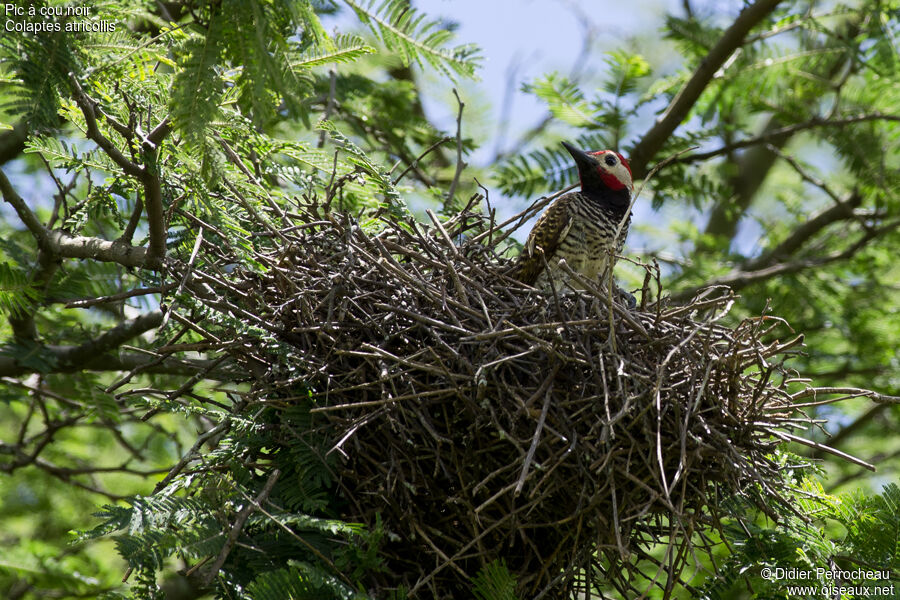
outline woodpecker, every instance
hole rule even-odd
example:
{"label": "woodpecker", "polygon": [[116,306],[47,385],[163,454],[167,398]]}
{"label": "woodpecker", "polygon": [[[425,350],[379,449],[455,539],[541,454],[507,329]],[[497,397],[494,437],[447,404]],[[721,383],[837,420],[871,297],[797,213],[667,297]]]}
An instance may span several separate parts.
{"label": "woodpecker", "polygon": [[[631,220],[630,205],[633,188],[631,169],[627,161],[620,153],[609,150],[585,152],[563,141],[563,145],[573,157],[578,170],[581,189],[563,195],[550,204],[535,224],[513,269],[512,276],[524,283],[546,289],[548,275],[545,271],[545,260],[550,269],[549,275],[557,287],[570,279],[558,265],[561,258],[565,259],[570,269],[595,282],[605,272],[611,249],[616,253],[622,252]],[[577,282],[571,282],[573,287],[580,288]]]}

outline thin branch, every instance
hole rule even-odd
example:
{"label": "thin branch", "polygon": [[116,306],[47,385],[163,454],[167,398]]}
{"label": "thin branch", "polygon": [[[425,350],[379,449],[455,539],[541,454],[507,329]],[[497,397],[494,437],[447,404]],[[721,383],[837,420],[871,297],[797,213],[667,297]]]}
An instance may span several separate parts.
{"label": "thin branch", "polygon": [[171,283],[165,285],[146,288],[139,288],[99,297],[74,300],[70,300],[65,304],[65,308],[86,308],[100,304],[104,304],[123,300],[134,297],[152,294],[166,293],[175,288],[176,283]]}
{"label": "thin branch", "polygon": [[894,396],[882,394],[874,391],[860,388],[846,387],[820,387],[818,388],[807,388],[791,395],[792,402],[801,399],[811,397],[815,398],[819,395],[842,394],[848,395],[851,397],[865,397],[877,403],[884,404],[900,404],[900,396]]}
{"label": "thin branch", "polygon": [[[37,265],[30,275],[29,284],[35,288],[43,291],[49,283],[57,269],[58,265],[54,258],[49,240],[48,230],[42,225],[36,215],[28,207],[26,203],[16,191],[4,173],[0,169],[0,191],[5,201],[12,205],[20,219],[31,232],[36,239],[39,250],[37,258]],[[37,330],[33,317],[35,307],[34,303],[29,303],[29,310],[15,311],[9,318],[9,322],[16,340],[36,340],[38,336]]]}
{"label": "thin branch", "polygon": [[[877,417],[883,413],[890,403],[875,403],[866,411],[857,417],[847,425],[842,427],[828,438],[828,443],[833,447],[838,447],[842,442],[870,424]],[[822,453],[818,450],[812,453],[812,457],[821,457]]]}
{"label": "thin branch", "polygon": [[13,207],[22,222],[31,232],[37,241],[39,246],[45,246],[47,243],[48,232],[38,218],[29,208],[26,203],[15,190],[3,171],[0,169],[0,193],[2,193],[4,200]]}
{"label": "thin branch", "polygon": [[693,154],[679,158],[674,162],[681,163],[690,163],[702,161],[719,156],[728,154],[734,151],[753,146],[774,142],[785,136],[791,135],[799,132],[820,127],[841,127],[852,124],[877,120],[892,121],[900,121],[900,115],[888,115],[877,112],[838,119],[827,119],[818,116],[805,122],[774,129],[756,137],[724,145],[719,148],[710,151]]}
{"label": "thin branch", "polygon": [[102,354],[116,348],[128,340],[144,333],[159,326],[163,318],[162,311],[154,311],[142,315],[134,319],[124,321],[96,338],[78,346],[73,347],[66,353],[62,353],[58,355],[62,362],[66,363],[81,357],[91,357]]}
{"label": "thin branch", "polygon": [[151,265],[160,265],[166,253],[166,244],[167,232],[162,197],[161,181],[157,161],[159,147],[146,140],[142,147],[145,164],[142,170],[141,181],[144,187],[145,210],[147,218],[149,237],[149,246],[146,258],[146,262]]}
{"label": "thin branch", "polygon": [[[103,355],[72,357],[72,351],[77,347],[71,346],[43,346],[39,352],[46,364],[39,370],[36,366],[20,364],[18,358],[7,356],[0,356],[0,377],[18,377],[34,373],[48,374],[70,373],[84,371],[107,372],[126,372],[140,368],[144,373],[148,373],[190,376],[208,367],[212,361],[206,360],[167,358],[163,361],[142,353],[123,354],[111,352]],[[211,378],[223,377],[223,373],[214,371],[210,374]],[[64,358],[70,359],[67,364],[60,361]],[[79,358],[84,360],[73,360]]]}
{"label": "thin branch", "polygon": [[514,495],[518,496],[524,486],[536,450],[539,442],[541,433],[544,427],[551,399],[553,398],[551,393],[553,377],[559,368],[558,365],[552,375],[546,379],[546,387],[544,403],[536,425],[531,444],[524,460],[520,474],[514,490]]}
{"label": "thin branch", "polygon": [[826,182],[816,177],[811,173],[792,155],[782,151],[781,149],[772,144],[767,144],[767,149],[789,164],[800,177],[804,181],[820,189],[824,192],[838,205],[846,203],[836,192],[834,192]]}
{"label": "thin branch", "polygon": [[848,454],[825,445],[782,431],[769,428],[764,428],[775,436],[790,441],[796,442],[801,444],[839,457],[847,461],[863,467],[871,471],[875,471],[875,467],[871,464]]}
{"label": "thin branch", "polygon": [[462,116],[465,105],[461,100],[457,91],[454,87],[453,93],[458,103],[457,128],[456,135],[457,157],[455,174],[450,186],[447,197],[444,204],[445,209],[451,207],[459,181],[463,170],[467,165],[463,160],[463,146],[461,130]]}
{"label": "thin branch", "polygon": [[847,199],[824,210],[819,212],[801,224],[789,235],[770,250],[744,264],[742,270],[748,272],[764,269],[773,265],[787,257],[792,255],[817,234],[834,223],[853,218],[855,214],[854,210],[861,204],[862,198],[857,192]]}
{"label": "thin branch", "polygon": [[[443,144],[454,139],[450,137],[443,137],[429,146],[408,165],[397,177],[392,183],[395,185],[411,170],[417,168],[418,164],[425,156],[433,151]],[[399,160],[391,169],[388,173],[389,175],[400,164]]]}
{"label": "thin branch", "polygon": [[[335,110],[336,104],[336,90],[337,70],[336,66],[331,66],[328,71],[329,77],[329,92],[325,106],[324,117],[325,120],[330,120]],[[320,133],[317,148],[323,148],[326,140],[327,132],[323,129]]]}
{"label": "thin branch", "polygon": [[900,225],[900,219],[878,228],[869,230],[848,248],[819,257],[802,259],[789,262],[775,263],[756,270],[737,269],[729,273],[706,282],[700,286],[679,291],[670,297],[676,301],[681,301],[691,298],[699,289],[714,286],[726,286],[735,291],[754,283],[768,279],[776,276],[796,273],[810,268],[817,267],[847,259],[851,257],[870,242],[884,233],[897,229]]}
{"label": "thin branch", "polygon": [[208,586],[216,576],[233,548],[247,520],[254,509],[259,509],[267,500],[281,473],[279,469],[275,469],[269,477],[263,488],[253,501],[246,503],[238,515],[216,560],[205,577],[205,584]]}
{"label": "thin branch", "polygon": [[93,141],[127,174],[140,179],[144,173],[143,168],[126,157],[113,143],[110,139],[103,135],[98,126],[95,109],[97,103],[87,96],[74,74],[70,74],[70,82],[72,86],[74,100],[81,110],[86,122],[86,136]]}
{"label": "thin branch", "polygon": [[139,225],[143,213],[144,205],[142,197],[138,194],[134,208],[125,229],[122,234],[118,239],[125,243],[131,244],[135,233]]}
{"label": "thin branch", "polygon": [[169,471],[165,477],[157,483],[153,491],[153,495],[164,489],[187,465],[197,454],[201,446],[208,440],[228,430],[232,424],[231,420],[225,419],[207,431],[197,437],[193,445]]}

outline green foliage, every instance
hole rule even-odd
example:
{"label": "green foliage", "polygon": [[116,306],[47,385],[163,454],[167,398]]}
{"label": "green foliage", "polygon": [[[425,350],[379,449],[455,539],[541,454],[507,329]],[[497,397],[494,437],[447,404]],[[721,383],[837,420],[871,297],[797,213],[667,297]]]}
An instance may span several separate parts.
{"label": "green foliage", "polygon": [[[38,243],[7,204],[0,237],[0,315],[30,318],[38,337],[14,339],[8,318],[1,323],[0,364],[13,367],[0,389],[0,596],[163,598],[161,583],[195,566],[198,578],[216,561],[240,515],[248,516],[208,592],[226,598],[364,598],[367,579],[384,573],[378,551],[393,540],[376,515],[374,527],[345,522],[333,466],[339,457],[319,434],[307,385],[291,372],[266,374],[284,386],[262,399],[231,363],[214,372],[182,370],[205,352],[192,328],[242,328],[247,348],[287,354],[268,321],[238,312],[222,297],[223,310],[209,311],[164,274],[88,258],[38,262]],[[278,236],[250,233],[248,220],[279,226],[301,198],[318,198],[329,218],[357,217],[362,226],[376,228],[382,210],[407,215],[411,198],[420,204],[444,196],[455,171],[455,157],[441,142],[454,136],[432,126],[423,110],[419,68],[454,78],[473,76],[481,60],[473,45],[453,45],[453,26],[428,17],[404,0],[343,0],[371,34],[329,34],[319,16],[335,12],[340,3],[306,0],[231,0],[183,3],[107,0],[92,4],[93,20],[117,23],[116,31],[5,33],[0,39],[0,121],[28,126],[23,158],[2,169],[39,220],[55,233],[146,247],[149,192],[143,177],[123,172],[121,159],[158,178],[169,257],[221,275],[207,257],[228,246],[242,261],[228,267],[248,278],[277,267],[261,262],[259,252],[279,245]],[[662,262],[667,290],[687,290],[746,269],[761,276],[742,285],[733,318],[767,311],[787,319],[808,344],[791,365],[820,384],[868,387],[898,395],[900,251],[900,153],[897,1],[864,1],[847,5],[786,3],[759,24],[710,81],[689,113],[646,166],[696,145],[706,158],[681,157],[647,182],[656,214],[642,207],[629,243]],[[809,406],[830,433],[851,430],[841,448],[878,463],[881,480],[862,479],[856,466],[829,460],[818,479],[796,477],[795,513],[779,514],[777,525],[741,506],[724,507],[748,515],[719,533],[716,575],[691,583],[709,598],[788,597],[784,583],[761,578],[761,568],[872,567],[899,570],[900,491],[894,484],[867,496],[875,482],[897,478],[898,407],[875,408],[862,401],[840,407]],[[604,57],[589,57],[599,75],[547,73],[523,87],[545,105],[552,120],[496,166],[496,186],[507,195],[532,196],[576,182],[571,159],[557,142],[563,138],[585,148],[629,150],[672,101],[727,27],[726,19],[712,13],[666,17],[663,47],[656,31]],[[146,330],[89,357],[91,370],[122,361],[115,371],[98,373],[63,362],[57,350],[99,340],[139,314],[162,307],[173,315],[159,331]],[[515,582],[498,560],[472,578],[473,596],[514,599]],[[784,250],[817,214],[853,200],[851,213]],[[98,134],[120,153],[116,158],[97,143],[76,88],[89,95]],[[174,131],[155,146],[146,137],[167,118]],[[830,494],[818,483],[864,486],[858,494]],[[659,58],[675,46],[684,62],[675,72]],[[777,150],[767,165],[751,160],[769,145]],[[465,152],[487,141],[467,134]],[[247,398],[266,409],[242,414]],[[253,506],[270,481],[274,482],[259,510]],[[105,502],[94,528],[87,516]],[[756,137],[794,127],[790,136]],[[474,190],[468,170],[458,184]],[[72,530],[89,530],[72,544]],[[63,307],[87,299],[89,308]],[[74,3],[18,3],[62,7]],[[141,294],[164,284],[163,293]]]}
{"label": "green foliage", "polygon": [[4,65],[13,86],[3,105],[3,110],[22,119],[37,130],[55,128],[59,125],[58,111],[69,85],[69,73],[78,74],[81,70],[77,53],[71,34],[61,32],[45,32],[40,35],[4,35],[0,40],[0,47],[5,55],[12,58]]}
{"label": "green foliage", "polygon": [[221,159],[207,129],[212,122],[221,116],[220,102],[224,92],[225,82],[217,67],[224,49],[223,17],[212,16],[205,35],[188,38],[180,48],[180,53],[184,56],[175,79],[170,108],[173,121],[188,142],[200,155],[204,172],[207,177]]}
{"label": "green foliage", "polygon": [[[478,63],[473,46],[447,47],[451,31],[417,14],[402,14],[392,5],[355,7],[381,43],[355,35],[325,32],[318,15],[333,11],[332,4],[306,1],[234,0],[194,4],[188,12],[160,15],[158,3],[105,1],[92,7],[94,19],[118,24],[115,32],[49,35],[9,34],[0,41],[3,115],[28,123],[31,133],[24,150],[33,168],[52,168],[51,191],[35,201],[39,218],[64,234],[113,239],[133,226],[129,243],[147,245],[146,209],[150,194],[143,178],[122,171],[123,160],[160,178],[168,255],[189,261],[196,243],[235,248],[248,275],[270,267],[259,262],[256,251],[274,241],[250,235],[245,222],[263,219],[280,228],[280,209],[291,210],[293,195],[314,194],[324,198],[326,186],[335,184],[335,207],[346,210],[408,210],[386,164],[393,152],[415,153],[441,136],[415,108],[419,92],[411,81],[385,77],[385,69],[359,66],[382,43],[410,62],[456,76],[471,76]],[[252,510],[211,587],[231,597],[361,598],[360,581],[383,568],[378,553],[386,535],[378,524],[371,530],[339,519],[341,508],[323,440],[310,434],[309,404],[267,413],[254,420],[236,414],[223,421],[235,399],[199,380],[189,384],[189,403],[153,392],[154,387],[181,386],[179,376],[133,372],[97,376],[86,372],[53,374],[62,364],[54,348],[71,348],[109,333],[138,308],[154,312],[162,302],[210,329],[241,327],[255,346],[279,353],[281,343],[264,324],[206,308],[187,295],[145,295],[93,304],[92,310],[51,311],[46,307],[158,286],[166,280],[151,271],[124,269],[112,262],[70,261],[42,272],[35,268],[33,240],[26,231],[8,230],[0,243],[0,311],[33,316],[39,339],[3,340],[0,359],[44,375],[26,388],[3,388],[0,499],[7,525],[29,513],[15,509],[21,498],[42,497],[33,513],[51,513],[56,481],[80,487],[89,502],[70,503],[63,528],[4,536],[7,562],[0,566],[0,591],[56,589],[83,596],[122,591],[135,598],[159,598],[178,565],[208,562],[222,552],[229,530],[277,469],[280,473],[262,512]],[[97,493],[111,500],[97,516],[100,522],[77,540],[79,556],[54,560],[71,529],[84,529]],[[128,338],[128,350],[113,349],[110,358],[152,348],[159,340],[148,336]],[[224,429],[207,451],[195,450],[196,431],[218,425]],[[146,136],[166,118],[173,130],[159,145],[146,144]],[[193,469],[173,476],[154,494],[151,486],[181,459]],[[157,335],[190,344],[193,335],[171,323]],[[332,86],[342,95],[339,105],[325,101]],[[139,381],[145,391],[120,393]],[[130,573],[127,589],[120,585],[126,567]],[[305,433],[284,440],[285,429]],[[326,70],[334,64],[342,67],[336,77]],[[365,115],[379,113],[384,118],[367,122]],[[4,486],[14,473],[19,487]],[[80,570],[104,577],[72,576]],[[434,156],[418,163],[429,170]],[[201,252],[196,266],[208,267]],[[207,227],[199,239],[198,222]]]}
{"label": "green foliage", "polygon": [[705,585],[700,596],[707,600],[746,597],[746,590],[752,590],[752,597],[829,599],[834,595],[821,590],[839,585],[856,591],[852,597],[896,597],[891,593],[885,593],[886,588],[900,589],[897,567],[900,563],[900,488],[895,484],[888,484],[880,495],[866,497],[861,495],[828,496],[814,481],[806,480],[796,493],[798,513],[780,516],[779,525],[747,520],[733,523],[724,533],[734,550],[719,567],[717,575]]}
{"label": "green foliage", "polygon": [[[98,515],[103,523],[81,536],[85,540],[114,535],[119,553],[133,569],[153,581],[153,575],[163,570],[174,557],[193,562],[220,553],[235,520],[242,511],[251,511],[214,585],[224,593],[243,598],[333,598],[342,600],[361,597],[352,582],[363,580],[368,571],[381,569],[377,551],[384,534],[377,526],[372,532],[357,525],[324,516],[339,511],[324,448],[314,446],[323,443],[309,432],[309,405],[299,405],[285,410],[257,416],[258,423],[235,423],[229,434],[221,440],[216,451],[205,456],[205,474],[180,477],[154,495],[129,499],[129,506],[107,505]],[[268,506],[285,508],[252,510],[260,487],[269,478],[277,479],[267,499]],[[248,456],[266,456],[267,469],[251,471],[241,466]],[[155,584],[141,583],[133,591],[135,599],[157,592]],[[291,443],[281,438],[284,430],[298,433]],[[214,473],[228,469],[232,476],[223,479]],[[183,490],[194,490],[194,496],[182,497]],[[277,468],[279,476],[270,475]]]}
{"label": "green foliage", "polygon": [[14,315],[26,309],[30,303],[39,298],[39,292],[30,284],[28,276],[22,269],[9,263],[0,263],[0,315]]}
{"label": "green foliage", "polygon": [[500,560],[491,562],[483,567],[472,580],[473,586],[472,591],[477,600],[518,600],[515,591],[515,579],[509,572],[504,562]]}
{"label": "green foliage", "polygon": [[335,63],[352,63],[364,55],[374,53],[375,49],[365,43],[363,39],[355,35],[344,34],[338,36],[331,41],[331,47],[311,50],[301,54],[291,65],[294,70],[300,70]]}
{"label": "green foliage", "polygon": [[247,587],[246,598],[265,600],[280,600],[286,598],[301,600],[314,600],[320,598],[336,598],[342,600],[351,600],[355,598],[365,598],[364,595],[355,593],[333,576],[329,576],[310,568],[307,564],[297,563],[288,568],[269,572],[250,583]]}
{"label": "green foliage", "polygon": [[[547,105],[552,116],[566,124],[584,131],[573,143],[589,150],[608,149],[619,150],[627,131],[627,123],[636,115],[642,104],[637,95],[639,85],[651,72],[649,63],[640,55],[617,51],[608,55],[606,61],[608,70],[595,97],[589,100],[577,83],[558,73],[551,73],[523,87],[524,91],[533,94]],[[505,194],[528,196],[545,191],[552,191],[572,182],[575,171],[568,153],[555,144],[520,154],[512,155],[497,168],[497,184]]]}
{"label": "green foliage", "polygon": [[370,27],[388,49],[398,53],[402,56],[406,64],[416,63],[422,66],[428,65],[450,76],[455,75],[474,76],[480,60],[477,47],[470,44],[449,48],[444,47],[453,37],[452,32],[435,21],[429,21],[425,15],[416,10],[405,0],[384,0],[376,6],[376,0],[342,0],[355,11],[361,21]]}

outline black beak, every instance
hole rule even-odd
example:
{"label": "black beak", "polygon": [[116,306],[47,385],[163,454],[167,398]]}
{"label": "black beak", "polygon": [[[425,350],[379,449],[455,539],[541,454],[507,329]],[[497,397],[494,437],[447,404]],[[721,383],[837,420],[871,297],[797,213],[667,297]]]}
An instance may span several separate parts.
{"label": "black beak", "polygon": [[588,173],[594,171],[598,163],[596,158],[564,141],[561,143],[574,159],[580,173]]}

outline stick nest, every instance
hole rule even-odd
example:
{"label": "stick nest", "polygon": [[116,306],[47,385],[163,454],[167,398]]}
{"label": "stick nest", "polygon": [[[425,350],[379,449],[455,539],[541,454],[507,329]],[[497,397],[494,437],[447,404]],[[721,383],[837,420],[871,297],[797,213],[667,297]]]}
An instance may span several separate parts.
{"label": "stick nest", "polygon": [[[734,498],[774,514],[782,479],[770,453],[791,425],[786,373],[780,365],[799,338],[783,343],[772,339],[778,319],[754,318],[730,327],[718,323],[735,301],[729,290],[712,290],[679,307],[650,299],[663,296],[657,273],[649,267],[638,307],[629,308],[596,281],[586,291],[537,291],[506,277],[509,261],[499,256],[509,234],[480,213],[465,210],[445,221],[426,225],[386,211],[363,227],[352,219],[306,206],[283,229],[260,229],[269,244],[256,253],[263,273],[235,272],[207,284],[222,291],[204,302],[276,334],[283,347],[278,355],[236,343],[234,353],[257,373],[257,394],[274,397],[302,391],[314,400],[314,424],[332,440],[330,448],[340,454],[339,488],[347,503],[342,519],[374,526],[379,518],[388,536],[380,551],[389,568],[371,585],[378,595],[404,585],[412,597],[459,598],[471,596],[471,577],[487,564],[500,559],[517,579],[520,597],[555,597],[591,586],[631,596],[651,585],[671,586],[696,551],[697,533],[717,528]],[[222,262],[232,257],[230,249],[218,247]]]}

